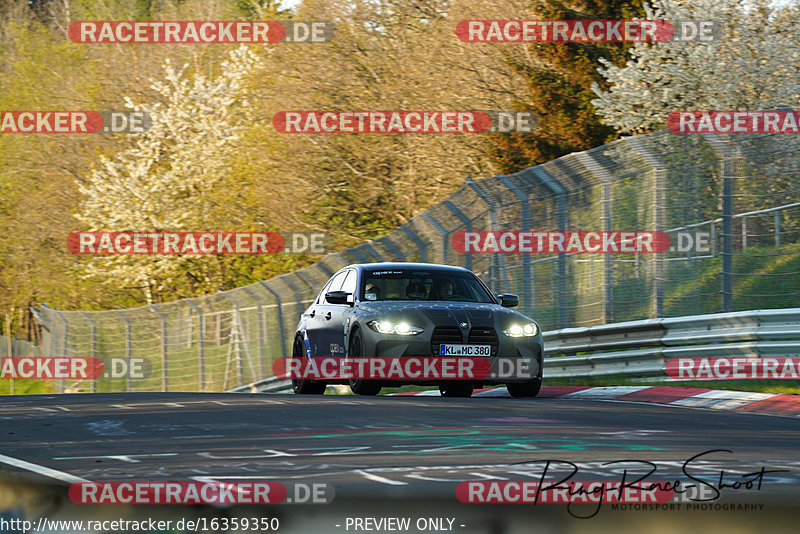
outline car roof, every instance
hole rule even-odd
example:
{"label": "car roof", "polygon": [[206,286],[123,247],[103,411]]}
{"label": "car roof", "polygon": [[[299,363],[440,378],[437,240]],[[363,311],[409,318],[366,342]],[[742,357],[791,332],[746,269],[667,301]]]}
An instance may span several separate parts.
{"label": "car roof", "polygon": [[454,270],[464,272],[471,272],[470,270],[459,266],[455,266],[439,264],[425,263],[401,262],[382,262],[378,263],[370,263],[352,264],[340,269],[354,268],[360,271],[378,269],[414,269],[437,270],[445,271],[446,270]]}

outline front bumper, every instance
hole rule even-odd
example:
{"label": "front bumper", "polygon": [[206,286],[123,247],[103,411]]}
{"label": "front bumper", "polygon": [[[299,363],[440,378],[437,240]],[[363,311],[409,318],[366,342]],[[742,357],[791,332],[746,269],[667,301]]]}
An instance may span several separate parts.
{"label": "front bumper", "polygon": [[[492,327],[475,327],[481,330],[480,336],[473,335],[472,331],[463,333],[460,339],[452,337],[448,340],[434,337],[433,332],[427,331],[415,336],[404,336],[393,334],[381,334],[364,327],[362,331],[363,355],[381,357],[438,357],[441,341],[450,344],[491,345],[492,356],[488,358],[491,368],[491,375],[487,378],[476,379],[475,386],[526,382],[542,376],[542,340],[541,333],[529,338],[511,338],[502,333],[492,335],[484,335]],[[441,383],[441,381],[423,380],[410,380],[406,381],[385,381],[386,386],[401,385],[428,385]]]}

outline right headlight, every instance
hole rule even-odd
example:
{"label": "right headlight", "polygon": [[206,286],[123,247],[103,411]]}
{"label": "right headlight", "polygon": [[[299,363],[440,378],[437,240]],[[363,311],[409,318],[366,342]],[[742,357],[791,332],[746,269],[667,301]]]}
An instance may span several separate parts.
{"label": "right headlight", "polygon": [[517,338],[522,337],[531,337],[536,336],[538,332],[538,328],[536,324],[532,322],[522,324],[514,324],[509,327],[502,332],[509,337]]}

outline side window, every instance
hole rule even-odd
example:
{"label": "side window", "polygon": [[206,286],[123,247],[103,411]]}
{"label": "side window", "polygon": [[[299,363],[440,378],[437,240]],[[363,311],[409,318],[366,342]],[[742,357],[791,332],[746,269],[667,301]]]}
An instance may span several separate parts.
{"label": "side window", "polygon": [[350,271],[345,271],[336,275],[330,282],[323,291],[321,301],[324,304],[328,304],[324,297],[325,293],[332,291],[339,291],[345,278]]}
{"label": "side window", "polygon": [[352,295],[348,299],[349,302],[353,302],[356,291],[356,271],[350,270],[347,275],[344,281],[340,290],[350,293]]}
{"label": "side window", "polygon": [[331,285],[332,280],[329,280],[325,285],[319,294],[317,299],[316,302],[318,304],[324,303],[324,297],[325,293],[330,289],[328,289]]}

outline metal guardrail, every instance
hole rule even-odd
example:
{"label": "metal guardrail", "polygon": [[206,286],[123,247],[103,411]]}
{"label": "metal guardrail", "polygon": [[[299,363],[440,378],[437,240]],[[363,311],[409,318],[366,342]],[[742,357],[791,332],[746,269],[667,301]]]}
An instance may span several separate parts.
{"label": "metal guardrail", "polygon": [[665,362],[672,357],[727,357],[800,356],[800,308],[789,308],[689,316],[626,322],[582,328],[568,328],[543,333],[545,348],[545,378],[571,378],[609,376],[648,376],[665,374]]}
{"label": "metal guardrail", "polygon": [[290,392],[292,389],[291,381],[278,377],[273,376],[265,379],[231,389],[226,391],[226,393],[277,393]]}
{"label": "metal guardrail", "polygon": [[[624,376],[639,377],[664,375],[666,361],[673,357],[789,356],[800,357],[800,308],[788,308],[737,312],[642,320],[579,328],[567,328],[543,333],[545,347],[544,378],[573,378],[607,376]],[[291,390],[291,383],[275,376],[228,391],[248,393],[285,392]]]}

